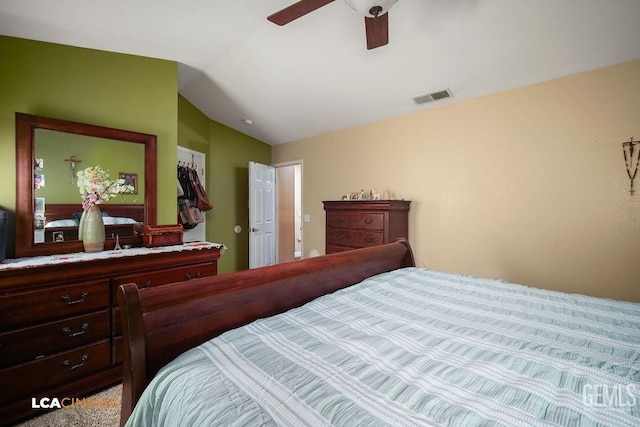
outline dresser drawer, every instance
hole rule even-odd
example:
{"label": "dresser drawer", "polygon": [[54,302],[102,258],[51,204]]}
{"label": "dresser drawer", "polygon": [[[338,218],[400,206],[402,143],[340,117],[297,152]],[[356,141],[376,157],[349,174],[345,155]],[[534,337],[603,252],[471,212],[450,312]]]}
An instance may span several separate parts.
{"label": "dresser drawer", "polygon": [[120,285],[131,283],[135,283],[140,288],[151,287],[156,286],[213,275],[217,274],[217,265],[214,263],[203,263],[189,266],[167,269],[144,273],[140,273],[118,277],[113,280],[113,285],[112,302],[113,306],[112,323],[112,334],[117,335],[122,334],[122,326],[121,316],[117,302],[117,295]]}
{"label": "dresser drawer", "polygon": [[339,229],[327,229],[326,240],[327,245],[333,245],[353,247],[366,247],[383,244],[384,236],[382,232]]}
{"label": "dresser drawer", "polygon": [[384,230],[384,213],[351,212],[337,211],[332,212],[327,212],[326,225],[329,228],[340,228],[374,230]]}
{"label": "dresser drawer", "polygon": [[107,280],[98,280],[75,284],[58,285],[49,287],[33,288],[29,290],[20,292],[13,292],[0,296],[0,323],[2,332],[18,327],[37,324],[44,321],[48,321],[105,308],[109,305],[109,285]]}
{"label": "dresser drawer", "polygon": [[157,286],[187,280],[208,276],[216,274],[217,266],[215,263],[203,263],[186,266],[156,270],[149,272],[139,273],[117,277],[113,279],[114,289],[112,297],[112,304],[117,305],[117,293],[120,285],[130,283],[134,283],[140,288]]}
{"label": "dresser drawer", "polygon": [[[39,393],[43,390],[82,377],[110,366],[109,341],[108,339],[98,343],[40,359],[35,361],[0,370],[0,404]],[[48,396],[61,398],[68,396]]]}
{"label": "dresser drawer", "polygon": [[99,312],[74,317],[27,328],[15,330],[11,332],[0,334],[0,367],[5,367],[10,365],[35,360],[62,351],[109,337],[109,310],[105,309]]}

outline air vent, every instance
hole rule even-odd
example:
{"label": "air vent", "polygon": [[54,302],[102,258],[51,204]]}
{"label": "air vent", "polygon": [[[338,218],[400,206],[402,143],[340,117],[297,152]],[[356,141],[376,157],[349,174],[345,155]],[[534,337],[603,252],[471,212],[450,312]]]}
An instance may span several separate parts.
{"label": "air vent", "polygon": [[434,92],[427,94],[418,96],[413,98],[415,104],[419,105],[452,97],[454,97],[449,89],[445,89],[445,90]]}

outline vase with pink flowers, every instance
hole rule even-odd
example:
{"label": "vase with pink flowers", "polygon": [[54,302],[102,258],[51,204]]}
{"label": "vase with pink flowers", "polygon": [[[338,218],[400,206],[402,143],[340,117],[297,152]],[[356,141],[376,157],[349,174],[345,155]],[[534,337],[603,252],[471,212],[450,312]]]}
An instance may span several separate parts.
{"label": "vase with pink flowers", "polygon": [[85,252],[99,252],[104,249],[105,239],[105,230],[103,217],[98,205],[118,195],[126,193],[133,193],[135,187],[125,184],[125,179],[119,179],[111,180],[108,171],[99,166],[91,166],[77,172],[77,185],[81,194],[83,211],[78,228],[78,234],[79,240],[82,240]]}

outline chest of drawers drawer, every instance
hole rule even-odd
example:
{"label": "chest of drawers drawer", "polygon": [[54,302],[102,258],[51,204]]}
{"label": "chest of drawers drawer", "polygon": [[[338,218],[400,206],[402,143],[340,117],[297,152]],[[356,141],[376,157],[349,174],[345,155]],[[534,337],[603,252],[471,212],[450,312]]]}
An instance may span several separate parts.
{"label": "chest of drawers drawer", "polygon": [[327,229],[326,241],[328,245],[348,246],[353,248],[360,247],[365,247],[383,244],[384,236],[382,232],[358,230],[338,229]]}
{"label": "chest of drawers drawer", "polygon": [[327,215],[326,224],[328,228],[353,229],[376,230],[384,230],[384,213],[354,213],[343,211],[336,211],[334,212],[328,212]]}
{"label": "chest of drawers drawer", "polygon": [[105,308],[109,306],[109,282],[105,280],[98,280],[68,285],[63,288],[53,287],[34,288],[24,291],[13,292],[0,296],[0,331],[5,331],[9,329],[35,324],[45,321],[61,318]]}
{"label": "chest of drawers drawer", "polygon": [[109,340],[107,339],[93,344],[26,363],[0,370],[0,404],[18,398],[31,396],[39,390],[69,381],[106,368],[110,365]]}
{"label": "chest of drawers drawer", "polygon": [[0,334],[0,368],[24,362],[35,360],[71,348],[109,337],[109,310],[105,309],[98,312],[73,317],[57,321]]}

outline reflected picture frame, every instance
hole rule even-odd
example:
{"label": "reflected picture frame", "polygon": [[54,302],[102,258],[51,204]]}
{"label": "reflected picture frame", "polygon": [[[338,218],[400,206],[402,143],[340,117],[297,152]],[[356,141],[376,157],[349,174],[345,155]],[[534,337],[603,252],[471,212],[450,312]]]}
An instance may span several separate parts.
{"label": "reflected picture frame", "polygon": [[124,180],[126,185],[132,185],[134,189],[132,194],[138,194],[138,178],[137,173],[133,173],[121,172],[119,174],[119,178]]}
{"label": "reflected picture frame", "polygon": [[45,198],[41,197],[36,197],[34,201],[34,213],[39,214],[44,214],[45,212]]}

